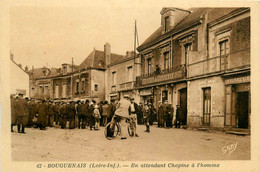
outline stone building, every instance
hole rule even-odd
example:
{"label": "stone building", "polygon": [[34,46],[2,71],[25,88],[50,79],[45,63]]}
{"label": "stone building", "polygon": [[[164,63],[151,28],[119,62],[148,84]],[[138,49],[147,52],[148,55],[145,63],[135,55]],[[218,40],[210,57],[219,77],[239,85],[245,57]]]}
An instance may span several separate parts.
{"label": "stone building", "polygon": [[220,128],[239,128],[250,129],[250,109],[251,105],[250,90],[250,8],[214,8],[207,12],[203,18],[205,23],[202,27],[206,32],[201,34],[205,37],[202,39],[198,39],[198,51],[188,51],[188,73],[187,77],[188,85],[188,125],[193,126],[206,126]]}
{"label": "stone building", "polygon": [[152,103],[158,108],[157,102],[167,100],[176,110],[176,105],[180,105],[182,117],[182,123],[192,127],[201,127],[207,126],[221,128],[249,128],[250,124],[250,12],[248,8],[194,8],[187,10],[176,8],[163,8],[161,12],[161,26],[137,48],[141,55],[142,66],[141,75],[136,78],[136,84],[142,101]]}
{"label": "stone building", "polygon": [[107,80],[106,87],[106,99],[110,101],[110,100],[118,98],[123,98],[123,96],[127,94],[128,95],[134,98],[136,102],[139,102],[139,96],[137,96],[137,93],[135,89],[135,80],[136,76],[140,75],[140,64],[139,60],[138,55],[135,55],[134,52],[127,51],[125,56],[122,56],[122,58],[115,61],[115,60],[110,62],[107,66],[106,75],[106,82]]}
{"label": "stone building", "polygon": [[51,68],[43,67],[41,68],[33,68],[30,70],[28,72],[30,79],[30,83],[29,94],[31,98],[42,99],[49,99],[53,98],[52,90],[53,86],[52,80],[51,78],[59,73],[59,69],[55,68]]}

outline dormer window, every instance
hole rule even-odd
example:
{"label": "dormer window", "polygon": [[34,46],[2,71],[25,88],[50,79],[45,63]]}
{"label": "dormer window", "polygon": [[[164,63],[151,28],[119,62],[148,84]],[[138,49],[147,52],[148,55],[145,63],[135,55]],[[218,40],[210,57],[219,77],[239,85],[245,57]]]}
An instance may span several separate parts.
{"label": "dormer window", "polygon": [[67,67],[65,65],[63,68],[63,73],[66,74],[67,72]]}
{"label": "dormer window", "polygon": [[168,16],[164,18],[164,24],[165,28],[164,26],[164,30],[166,33],[169,29],[170,25],[170,21],[169,16]]}

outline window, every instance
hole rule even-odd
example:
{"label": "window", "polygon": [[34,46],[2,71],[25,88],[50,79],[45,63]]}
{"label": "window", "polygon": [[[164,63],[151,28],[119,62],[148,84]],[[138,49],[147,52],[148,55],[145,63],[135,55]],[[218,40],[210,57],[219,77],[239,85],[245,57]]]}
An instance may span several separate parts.
{"label": "window", "polygon": [[116,85],[116,72],[112,72],[112,85]]}
{"label": "window", "polygon": [[230,48],[229,50],[229,44],[228,40],[224,40],[224,41],[219,42],[219,46],[220,62],[220,67],[222,71],[224,69],[228,66],[226,66],[228,63],[228,58],[227,60],[229,53]]}
{"label": "window", "polygon": [[67,67],[65,65],[63,68],[63,72],[64,74],[67,73]]}
{"label": "window", "polygon": [[165,102],[167,100],[168,102],[168,90],[163,90],[162,93],[162,102]]}
{"label": "window", "polygon": [[133,79],[133,68],[134,67],[131,66],[127,67],[127,75],[128,81],[132,81]]}
{"label": "window", "polygon": [[165,25],[164,31],[167,32],[169,29],[170,23],[169,16],[168,16],[166,17],[165,17],[164,23],[165,21],[164,25]]}
{"label": "window", "polygon": [[164,55],[164,70],[171,68],[171,62],[169,56],[169,52],[165,52]]}
{"label": "window", "polygon": [[65,81],[62,85],[62,97],[65,98],[66,98],[66,85]]}
{"label": "window", "polygon": [[185,49],[185,64],[189,63],[188,62],[188,51],[192,51],[192,43],[188,43],[184,45]]}
{"label": "window", "polygon": [[85,80],[83,80],[82,83],[82,92],[86,91],[85,90]]}
{"label": "window", "polygon": [[151,58],[148,58],[147,61],[147,73],[150,74],[151,72]]}
{"label": "window", "polygon": [[41,93],[43,94],[44,92],[44,86],[40,86]]}
{"label": "window", "polygon": [[80,93],[79,92],[79,82],[77,80],[76,85],[76,94]]}
{"label": "window", "polygon": [[94,86],[94,90],[97,91],[98,91],[98,84],[95,84]]}

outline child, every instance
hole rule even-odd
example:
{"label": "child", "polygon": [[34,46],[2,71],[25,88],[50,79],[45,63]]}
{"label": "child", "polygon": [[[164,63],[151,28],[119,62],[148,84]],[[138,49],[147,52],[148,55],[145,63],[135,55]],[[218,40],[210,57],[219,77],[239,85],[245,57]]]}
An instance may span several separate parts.
{"label": "child", "polygon": [[99,122],[101,117],[98,107],[99,109],[98,105],[95,105],[94,108],[94,112],[93,113],[95,120],[95,128],[93,129],[98,130],[100,129],[98,129],[99,125]]}

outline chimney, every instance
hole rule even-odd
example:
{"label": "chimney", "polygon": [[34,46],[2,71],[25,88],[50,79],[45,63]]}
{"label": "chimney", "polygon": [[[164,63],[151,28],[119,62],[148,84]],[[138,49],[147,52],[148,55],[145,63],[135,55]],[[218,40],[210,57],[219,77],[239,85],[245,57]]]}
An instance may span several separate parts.
{"label": "chimney", "polygon": [[129,58],[134,56],[134,52],[132,51],[126,51],[126,57]]}
{"label": "chimney", "polygon": [[111,47],[109,43],[106,43],[104,46],[104,53],[106,65],[109,65],[111,62]]}
{"label": "chimney", "polygon": [[28,66],[26,64],[25,71],[26,72],[28,72]]}

